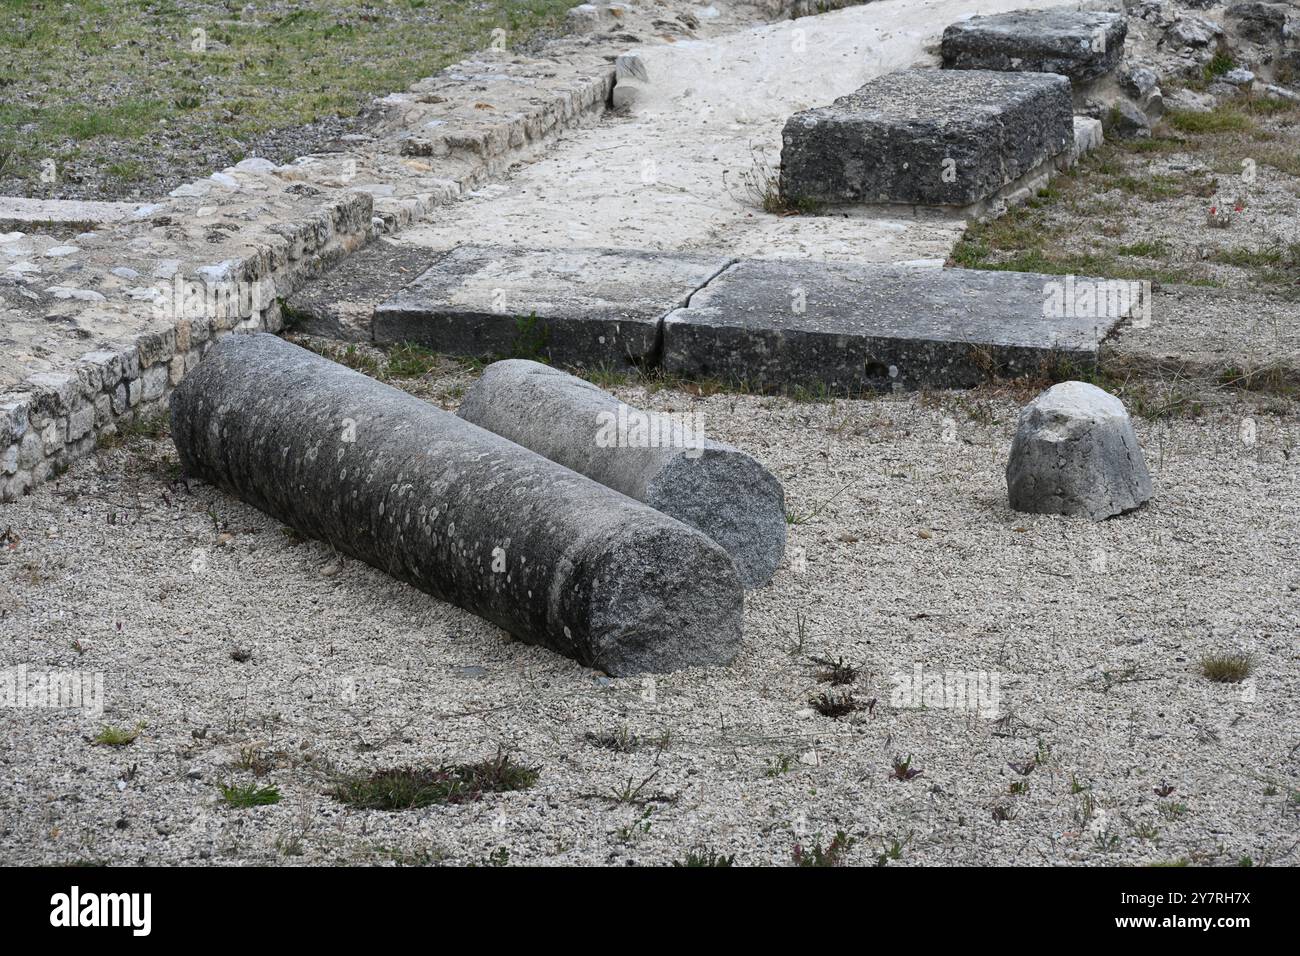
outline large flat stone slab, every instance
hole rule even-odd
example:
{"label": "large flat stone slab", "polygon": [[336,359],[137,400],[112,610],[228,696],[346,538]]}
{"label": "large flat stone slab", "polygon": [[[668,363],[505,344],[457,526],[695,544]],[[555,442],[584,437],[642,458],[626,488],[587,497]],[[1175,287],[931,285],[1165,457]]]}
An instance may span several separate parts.
{"label": "large flat stone slab", "polygon": [[969,387],[991,379],[1037,372],[1060,359],[1087,364],[1095,360],[1098,345],[1120,320],[1120,314],[1097,318],[1074,314],[1090,310],[1055,306],[1057,302],[1075,299],[1080,280],[1025,273],[853,265],[795,260],[745,260],[733,266],[693,297],[689,307],[672,313],[664,322],[664,371],[690,378],[718,379],[766,390],[798,388],[844,394],[889,388]]}
{"label": "large flat stone slab", "polygon": [[438,258],[438,252],[424,247],[405,244],[382,236],[345,260],[337,267],[291,295],[285,302],[285,316],[288,327],[295,332],[350,341],[371,341],[375,308],[425,272]]}
{"label": "large flat stone slab", "polygon": [[723,256],[593,249],[537,250],[462,245],[445,253],[421,276],[375,310],[373,328],[376,345],[415,343],[445,354],[482,358],[537,358],[572,365],[627,364],[646,360],[657,352],[663,316],[687,303],[692,294],[732,262]]}
{"label": "large flat stone slab", "polygon": [[1122,58],[1127,30],[1127,18],[1121,13],[1060,10],[1027,10],[971,18],[948,26],[943,33],[941,51],[944,67],[949,69],[1041,72],[1064,75],[1076,84],[1087,83],[1113,70]]}
{"label": "large flat stone slab", "polygon": [[19,197],[0,197],[0,229],[23,229],[33,226],[83,226],[88,228],[97,225],[119,223],[145,217],[157,207],[136,202],[121,202],[66,200],[48,200]]}
{"label": "large flat stone slab", "polygon": [[828,106],[795,113],[783,128],[781,190],[786,199],[834,205],[869,203],[972,207],[1057,159],[1074,141],[1071,85],[1066,78],[1054,74],[918,69],[884,75]]}

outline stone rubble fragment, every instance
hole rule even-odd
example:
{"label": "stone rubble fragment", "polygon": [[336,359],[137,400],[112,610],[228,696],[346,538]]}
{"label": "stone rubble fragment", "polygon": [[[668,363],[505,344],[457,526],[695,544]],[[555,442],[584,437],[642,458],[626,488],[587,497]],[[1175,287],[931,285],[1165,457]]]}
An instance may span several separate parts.
{"label": "stone rubble fragment", "polygon": [[1049,388],[1022,409],[1006,470],[1010,506],[1017,511],[1041,514],[1079,515],[1098,521],[1137,508],[1152,497],[1152,483],[1128,413],[1119,399],[1092,385],[1071,380]]}

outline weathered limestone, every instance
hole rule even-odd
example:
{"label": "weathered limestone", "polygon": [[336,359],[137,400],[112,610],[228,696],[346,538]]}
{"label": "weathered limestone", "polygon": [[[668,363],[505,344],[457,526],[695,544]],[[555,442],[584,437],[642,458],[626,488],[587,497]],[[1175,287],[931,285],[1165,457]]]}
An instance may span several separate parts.
{"label": "weathered limestone", "polygon": [[1052,73],[1064,75],[1076,84],[1087,83],[1113,70],[1122,59],[1128,21],[1123,14],[1064,10],[1037,10],[978,16],[953,24],[945,29],[940,46],[944,68]]}
{"label": "weathered limestone", "polygon": [[662,316],[686,303],[691,295],[731,262],[720,256],[594,249],[534,250],[463,245],[444,253],[429,270],[375,310],[372,336],[378,345],[415,343],[445,354],[483,358],[538,357],[565,364],[624,366],[645,360],[656,351]]}
{"label": "weathered limestone", "polygon": [[0,196],[0,231],[11,228],[22,229],[37,225],[83,226],[88,227],[145,218],[159,207],[138,203],[73,200],[48,200],[19,197]]}
{"label": "weathered limestone", "polygon": [[748,260],[734,265],[693,297],[689,307],[672,313],[664,322],[663,366],[667,372],[691,378],[716,378],[762,389],[801,388],[853,394],[874,388],[969,387],[996,377],[1033,373],[1060,358],[1087,364],[1095,360],[1098,344],[1127,313],[1133,297],[1101,296],[1086,308],[1074,307],[1063,277],[992,271],[854,265],[796,260]]}
{"label": "weathered limestone", "polygon": [[781,192],[791,202],[812,201],[825,204],[880,203],[965,207],[987,200],[1022,177],[1034,174],[1069,148],[1074,139],[1072,96],[1069,81],[1053,74],[921,69],[883,75],[830,105],[794,114],[783,129]]}
{"label": "weathered limestone", "polygon": [[1241,36],[1261,44],[1268,44],[1300,37],[1300,12],[1293,4],[1274,2],[1238,2],[1227,7],[1226,16]]}
{"label": "weathered limestone", "polygon": [[172,395],[172,434],[187,473],[221,486],[307,535],[329,541],[340,550],[495,623],[523,640],[549,648],[617,676],[729,662],[739,646],[743,592],[730,557],[704,535],[654,510],[405,393],[269,335],[232,335],[216,346]]}
{"label": "weathered limestone", "polygon": [[371,342],[375,308],[422,274],[437,260],[438,253],[425,247],[406,245],[383,236],[349,257],[337,267],[287,298],[284,305],[286,325],[295,332],[350,341]]}
{"label": "weathered limestone", "polygon": [[784,553],[786,526],[783,489],[777,479],[746,452],[706,439],[703,421],[672,417],[631,407],[590,383],[549,366],[521,359],[492,363],[464,399],[458,415],[704,532],[732,555],[744,586],[755,589],[769,582]]}
{"label": "weathered limestone", "polygon": [[1125,407],[1117,398],[1090,384],[1074,381],[1057,384],[1034,399],[1021,412],[1006,471],[1010,505],[1017,511],[1044,514],[1083,515],[1097,521],[1137,508],[1152,497],[1152,485],[1144,457]]}

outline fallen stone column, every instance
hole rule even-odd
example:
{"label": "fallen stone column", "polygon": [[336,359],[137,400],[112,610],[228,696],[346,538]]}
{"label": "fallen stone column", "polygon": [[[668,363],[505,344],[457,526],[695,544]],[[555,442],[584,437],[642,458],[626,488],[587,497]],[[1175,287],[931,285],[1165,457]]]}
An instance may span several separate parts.
{"label": "fallen stone column", "polygon": [[172,434],[186,473],[218,485],[296,529],[455,605],[472,611],[529,643],[542,645],[616,676],[730,662],[739,648],[743,591],[727,552],[694,529],[425,402],[270,335],[233,335],[215,346],[172,394]]}
{"label": "fallen stone column", "polygon": [[784,553],[786,530],[783,489],[775,477],[752,457],[733,447],[708,440],[697,423],[631,407],[588,382],[542,364],[522,359],[492,363],[462,402],[460,416],[704,532],[732,555],[745,587],[759,588],[772,578]]}

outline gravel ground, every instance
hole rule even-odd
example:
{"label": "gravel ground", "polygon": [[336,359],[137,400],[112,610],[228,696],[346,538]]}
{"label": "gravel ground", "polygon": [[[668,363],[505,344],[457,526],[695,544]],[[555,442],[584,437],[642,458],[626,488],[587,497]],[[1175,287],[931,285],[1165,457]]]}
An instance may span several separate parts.
{"label": "gravel ground", "polygon": [[[611,680],[548,652],[515,642],[495,628],[314,543],[287,536],[277,522],[211,488],[176,481],[171,444],[144,438],[94,456],[0,515],[0,666],[103,673],[104,714],[7,706],[0,710],[0,863],[468,863],[665,864],[706,848],[743,864],[782,864],[845,831],[847,864],[1137,864],[1161,862],[1293,864],[1300,831],[1297,452],[1300,422],[1239,407],[1193,420],[1137,421],[1157,489],[1150,506],[1102,524],[1010,512],[1002,473],[1021,393],[921,393],[828,404],[628,386],[617,390],[624,399],[678,412],[697,402],[711,436],[747,447],[782,478],[793,518],[786,566],[747,602],[744,650],[735,665],[640,680]],[[541,772],[533,788],[459,805],[394,812],[352,810],[326,794],[339,772],[478,760],[505,748]],[[909,704],[894,674],[974,672],[997,682],[996,713]],[[858,711],[836,720],[814,711],[809,700],[828,690],[812,657],[855,664]],[[1199,674],[1203,654],[1247,651],[1253,674],[1243,684],[1214,684]],[[239,810],[221,803],[221,783],[276,785],[279,804]],[[412,390],[451,397],[463,387],[464,375],[421,379]],[[101,727],[140,728],[135,742],[118,748],[93,744]],[[916,777],[895,780],[893,760],[910,755]]]}

